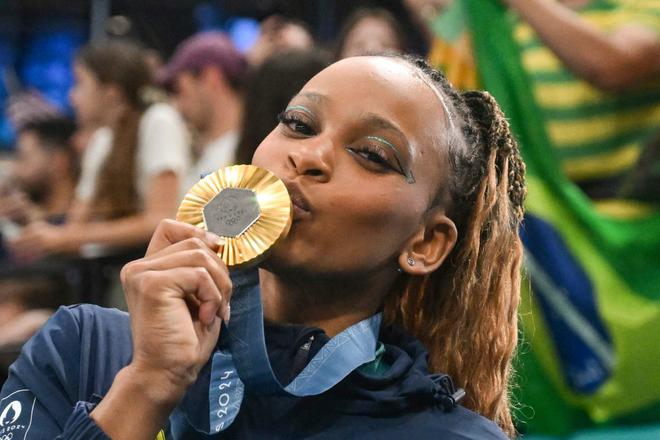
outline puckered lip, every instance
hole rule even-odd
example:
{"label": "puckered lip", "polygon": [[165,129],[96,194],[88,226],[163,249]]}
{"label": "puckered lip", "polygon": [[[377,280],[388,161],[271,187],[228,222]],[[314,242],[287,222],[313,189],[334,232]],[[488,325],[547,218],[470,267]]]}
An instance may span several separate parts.
{"label": "puckered lip", "polygon": [[286,187],[292,202],[294,214],[294,220],[303,218],[309,216],[313,211],[311,206],[307,199],[304,195],[298,183],[293,181],[283,181]]}

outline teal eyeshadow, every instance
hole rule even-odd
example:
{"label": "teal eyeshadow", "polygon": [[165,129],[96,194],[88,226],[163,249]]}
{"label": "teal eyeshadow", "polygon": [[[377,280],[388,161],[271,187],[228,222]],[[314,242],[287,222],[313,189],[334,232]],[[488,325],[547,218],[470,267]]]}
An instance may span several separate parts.
{"label": "teal eyeshadow", "polygon": [[311,115],[313,115],[313,112],[306,107],[301,105],[294,105],[292,106],[288,106],[285,110],[285,111],[296,110],[300,110]]}
{"label": "teal eyeshadow", "polygon": [[402,163],[403,163],[400,153],[396,147],[391,143],[385,139],[378,136],[368,136],[365,138],[377,141],[385,145],[391,149],[394,153],[397,160],[399,166],[404,173],[406,178],[406,182],[410,184],[415,183],[415,179],[413,175],[411,170],[407,170],[403,167]]}

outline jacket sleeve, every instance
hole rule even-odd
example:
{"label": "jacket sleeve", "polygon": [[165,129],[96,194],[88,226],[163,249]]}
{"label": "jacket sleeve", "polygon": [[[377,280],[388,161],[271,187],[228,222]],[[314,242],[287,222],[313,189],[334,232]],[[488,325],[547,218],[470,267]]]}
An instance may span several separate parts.
{"label": "jacket sleeve", "polygon": [[88,416],[93,404],[78,401],[81,351],[81,332],[76,309],[61,307],[49,320],[40,331],[25,344],[19,357],[9,370],[9,376],[0,393],[0,438],[11,432],[13,438],[20,438],[29,440],[58,438],[65,439],[109,439]]}

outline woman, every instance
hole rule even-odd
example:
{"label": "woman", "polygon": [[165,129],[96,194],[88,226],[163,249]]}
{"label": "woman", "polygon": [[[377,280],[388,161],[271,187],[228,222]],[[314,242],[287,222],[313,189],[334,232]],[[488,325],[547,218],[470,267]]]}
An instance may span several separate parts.
{"label": "woman", "polygon": [[180,177],[187,169],[189,149],[185,126],[173,107],[161,103],[150,105],[143,99],[152,82],[151,72],[141,49],[128,43],[112,42],[101,45],[91,45],[83,48],[77,56],[74,66],[76,82],[71,92],[71,100],[82,129],[96,128],[83,155],[81,176],[76,189],[76,199],[65,226],[59,227],[40,223],[29,226],[12,248],[29,259],[54,253],[77,252],[85,244],[99,244],[109,248],[138,246],[146,243],[160,220],[175,214]]}
{"label": "woman", "polygon": [[351,14],[344,22],[337,38],[335,53],[336,59],[340,59],[352,56],[374,54],[386,52],[403,52],[408,50],[408,42],[401,22],[388,10],[381,8],[360,8]]}
{"label": "woman", "polygon": [[[512,437],[514,433],[507,398],[511,356],[516,344],[521,248],[517,230],[522,214],[524,165],[503,117],[492,97],[479,91],[458,95],[441,76],[420,60],[374,56],[349,58],[333,64],[311,79],[283,112],[280,123],[259,146],[252,161],[281,177],[292,195],[295,210],[292,230],[259,271],[269,354],[275,372],[285,384],[328,339],[383,310],[383,321],[374,360],[356,369],[325,393],[312,397],[262,396],[246,390],[239,413],[229,428],[209,437],[199,433],[213,417],[215,360],[224,341],[219,317],[228,322],[231,282],[217,254],[219,238],[184,224],[163,222],[152,238],[146,257],[126,265],[122,274],[131,323],[125,315],[83,307],[64,309],[25,348],[2,391],[4,408],[31,405],[36,395],[35,415],[45,436],[64,431],[64,438],[152,438],[165,426],[167,438],[442,438],[505,438],[495,424],[461,406],[454,407],[461,393],[446,393],[446,376],[429,376],[429,371],[448,373],[468,393],[463,405],[493,420]],[[429,368],[422,345],[408,333],[420,339],[429,351]],[[233,307],[229,329],[234,325],[239,307]]]}

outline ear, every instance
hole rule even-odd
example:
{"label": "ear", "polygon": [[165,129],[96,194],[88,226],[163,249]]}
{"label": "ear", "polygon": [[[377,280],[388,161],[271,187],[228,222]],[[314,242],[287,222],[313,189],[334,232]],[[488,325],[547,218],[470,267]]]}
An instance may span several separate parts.
{"label": "ear", "polygon": [[439,209],[431,213],[415,234],[406,242],[398,260],[399,264],[403,271],[411,275],[422,276],[430,273],[434,271],[442,264],[456,244],[457,238],[457,230],[453,221],[445,215],[443,211]]}

